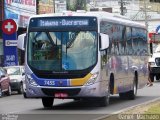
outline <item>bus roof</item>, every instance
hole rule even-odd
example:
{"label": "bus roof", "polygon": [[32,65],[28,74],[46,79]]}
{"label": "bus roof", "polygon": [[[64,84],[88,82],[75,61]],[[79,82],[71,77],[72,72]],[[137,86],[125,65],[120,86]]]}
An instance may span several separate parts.
{"label": "bus roof", "polygon": [[98,20],[105,20],[109,22],[113,22],[118,24],[122,24],[128,26],[140,27],[146,29],[145,25],[131,20],[128,18],[121,15],[115,15],[115,14],[103,11],[90,11],[92,12],[80,11],[75,12],[69,11],[65,11],[61,13],[44,14],[36,15],[35,15],[30,18],[43,17],[51,17],[66,16],[88,16],[97,17]]}

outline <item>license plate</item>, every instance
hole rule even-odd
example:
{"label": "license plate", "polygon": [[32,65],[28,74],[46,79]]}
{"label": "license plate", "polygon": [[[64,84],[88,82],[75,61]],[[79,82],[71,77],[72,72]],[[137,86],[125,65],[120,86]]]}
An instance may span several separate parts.
{"label": "license plate", "polygon": [[54,96],[58,98],[64,98],[68,97],[68,94],[66,93],[55,93],[55,95]]}

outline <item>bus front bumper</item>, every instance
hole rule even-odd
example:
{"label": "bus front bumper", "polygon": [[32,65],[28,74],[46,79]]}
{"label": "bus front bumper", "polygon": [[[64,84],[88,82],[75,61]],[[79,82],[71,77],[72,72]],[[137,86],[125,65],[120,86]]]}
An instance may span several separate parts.
{"label": "bus front bumper", "polygon": [[107,92],[106,85],[106,83],[102,82],[98,82],[94,84],[89,86],[85,86],[71,87],[51,87],[39,86],[35,86],[27,85],[27,88],[26,93],[27,97],[32,98],[50,97],[58,98],[60,98],[55,95],[60,94],[65,95],[63,96],[59,96],[63,98],[63,97],[67,99],[70,98],[76,98],[95,97],[99,97],[106,96]]}

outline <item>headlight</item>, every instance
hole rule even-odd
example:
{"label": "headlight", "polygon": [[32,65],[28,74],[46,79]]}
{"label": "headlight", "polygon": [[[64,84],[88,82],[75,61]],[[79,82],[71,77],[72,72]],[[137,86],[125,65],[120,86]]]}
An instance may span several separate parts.
{"label": "headlight", "polygon": [[98,76],[99,72],[97,72],[93,74],[92,75],[89,80],[85,83],[85,87],[86,86],[94,84]]}
{"label": "headlight", "polygon": [[30,85],[34,86],[38,86],[38,85],[31,76],[31,75],[26,74],[25,77],[27,81],[28,81]]}

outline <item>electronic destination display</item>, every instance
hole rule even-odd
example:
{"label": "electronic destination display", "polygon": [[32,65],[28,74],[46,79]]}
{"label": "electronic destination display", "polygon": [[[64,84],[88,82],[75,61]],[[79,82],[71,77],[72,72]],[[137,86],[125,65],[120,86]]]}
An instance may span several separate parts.
{"label": "electronic destination display", "polygon": [[35,28],[42,29],[60,29],[64,28],[68,29],[73,28],[85,28],[93,30],[97,29],[97,21],[96,17],[82,17],[79,16],[75,17],[47,17],[33,18],[30,20],[29,29],[37,29]]}

